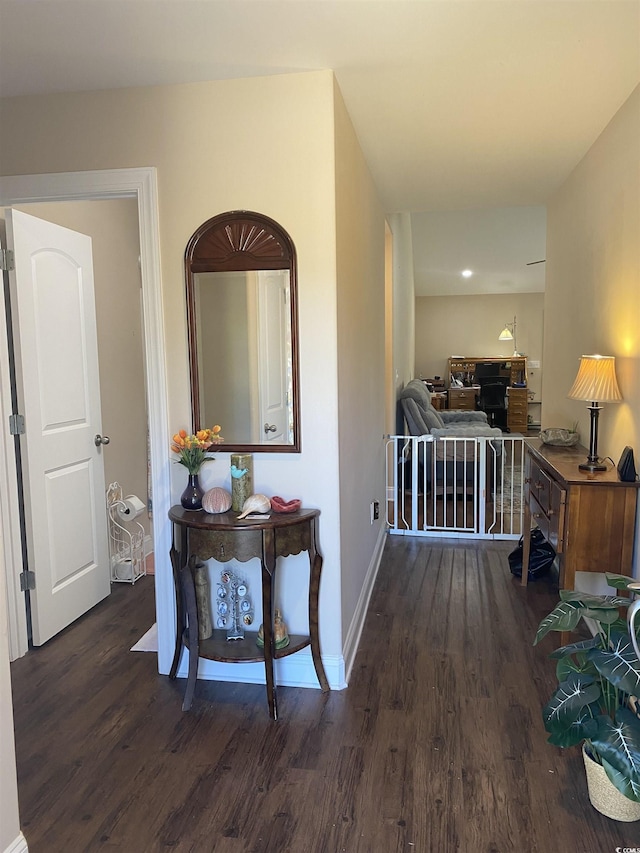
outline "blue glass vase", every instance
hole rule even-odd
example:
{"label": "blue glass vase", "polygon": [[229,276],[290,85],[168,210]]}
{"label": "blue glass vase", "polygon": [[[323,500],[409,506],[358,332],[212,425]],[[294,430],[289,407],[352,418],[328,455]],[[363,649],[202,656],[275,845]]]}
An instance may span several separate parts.
{"label": "blue glass vase", "polygon": [[182,507],[188,510],[198,510],[202,508],[202,500],[204,492],[199,483],[199,474],[188,474],[188,484],[181,496],[181,503]]}

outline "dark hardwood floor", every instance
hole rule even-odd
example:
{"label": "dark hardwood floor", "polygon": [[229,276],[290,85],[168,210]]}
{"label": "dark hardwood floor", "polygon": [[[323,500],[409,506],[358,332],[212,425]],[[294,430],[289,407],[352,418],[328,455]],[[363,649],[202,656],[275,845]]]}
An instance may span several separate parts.
{"label": "dark hardwood floor", "polygon": [[269,721],[263,686],[199,682],[192,712],[180,711],[184,682],[157,675],[155,654],[128,651],[154,620],[153,577],[142,578],[135,586],[116,585],[109,599],[45,646],[12,663],[21,822],[31,853],[182,851],[228,853],[425,853],[522,851],[602,853],[640,844],[640,826],[613,822],[597,813],[589,804],[580,749],[561,750],[547,744],[540,711],[554,684],[553,637],[534,649],[532,642],[538,622],[555,604],[558,596],[550,580],[539,580],[524,590],[508,571],[507,556],[513,545],[389,538],[348,690],[323,695],[319,690],[279,688],[279,722]]}

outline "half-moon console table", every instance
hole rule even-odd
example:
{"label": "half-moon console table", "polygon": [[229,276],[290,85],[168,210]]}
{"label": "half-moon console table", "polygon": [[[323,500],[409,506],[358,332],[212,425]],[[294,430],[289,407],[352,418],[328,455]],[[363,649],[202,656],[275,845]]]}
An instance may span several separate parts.
{"label": "half-moon console table", "polygon": [[[267,520],[238,520],[238,514],[232,511],[212,515],[202,510],[192,511],[175,505],[168,513],[173,525],[173,543],[170,553],[176,590],[177,618],[175,652],[169,676],[175,680],[183,642],[189,652],[187,684],[182,708],[185,712],[191,708],[197,678],[198,658],[203,658],[234,663],[264,661],[269,714],[272,719],[277,719],[277,708],[273,661],[295,653],[310,645],[316,674],[322,691],[329,690],[320,652],[318,621],[318,602],[322,560],[317,544],[317,527],[320,511],[316,509],[303,509],[287,514],[272,513]],[[256,556],[261,562],[264,649],[258,647],[253,633],[243,640],[227,641],[226,630],[215,629],[210,639],[200,640],[198,634],[198,619],[194,572],[197,561],[211,559],[222,563],[234,559],[245,562]],[[273,628],[273,603],[277,558],[295,555],[302,551],[308,551],[310,568],[308,601],[309,615],[309,635],[289,635],[291,643],[285,648],[276,650]]]}

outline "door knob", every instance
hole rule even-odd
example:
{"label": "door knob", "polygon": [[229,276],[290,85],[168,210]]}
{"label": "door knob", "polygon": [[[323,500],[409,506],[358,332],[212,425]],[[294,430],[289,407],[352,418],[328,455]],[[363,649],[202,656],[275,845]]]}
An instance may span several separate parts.
{"label": "door knob", "polygon": [[276,432],[277,429],[276,425],[270,425],[266,422],[264,425],[264,432],[267,433],[272,432]]}
{"label": "door knob", "polygon": [[94,443],[96,447],[100,447],[102,445],[108,445],[110,442],[110,438],[107,436],[101,436],[100,434],[96,434],[94,438]]}

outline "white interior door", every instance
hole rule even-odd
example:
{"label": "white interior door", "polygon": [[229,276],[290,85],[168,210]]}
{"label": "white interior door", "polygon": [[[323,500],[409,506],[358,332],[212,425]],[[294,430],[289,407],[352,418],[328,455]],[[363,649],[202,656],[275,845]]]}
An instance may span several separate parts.
{"label": "white interior door", "polygon": [[291,365],[286,354],[291,351],[290,342],[289,270],[275,270],[258,272],[258,362],[260,374],[259,390],[261,427],[263,431],[261,442],[283,444],[289,442],[291,426],[288,417],[288,403],[291,393]]}
{"label": "white interior door", "polygon": [[35,574],[35,589],[31,593],[33,644],[43,644],[110,593],[102,445],[95,445],[95,437],[101,435],[101,418],[91,238],[14,210],[7,210],[7,241],[15,256],[15,269],[10,276],[20,411],[25,417],[25,434],[21,440],[29,567]]}

